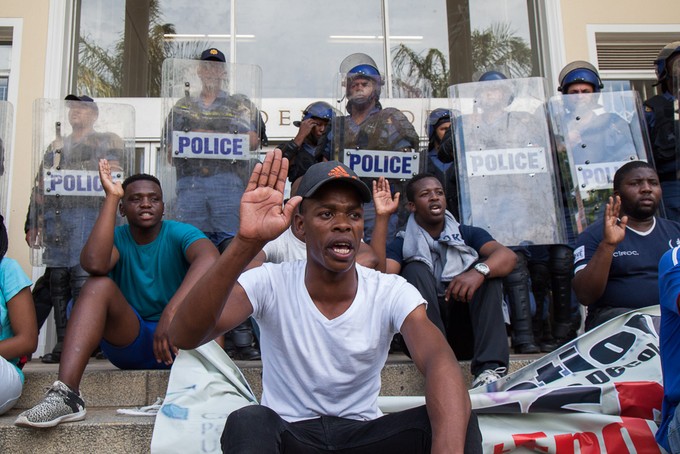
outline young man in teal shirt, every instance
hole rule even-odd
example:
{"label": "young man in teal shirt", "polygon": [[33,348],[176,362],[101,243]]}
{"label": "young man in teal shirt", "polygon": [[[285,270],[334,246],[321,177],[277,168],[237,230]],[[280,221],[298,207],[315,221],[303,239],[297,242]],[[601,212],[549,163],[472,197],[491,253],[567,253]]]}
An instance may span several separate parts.
{"label": "young man in teal shirt", "polygon": [[[52,427],[62,422],[83,420],[86,412],[79,385],[91,352],[99,345],[113,364],[124,369],[170,368],[176,349],[168,339],[168,329],[177,306],[200,276],[206,272],[218,256],[217,248],[196,228],[188,224],[162,220],[164,205],[160,182],[153,176],[142,174],[130,176],[122,183],[113,181],[109,162],[100,159],[99,173],[106,196],[103,206],[87,242],[81,253],[81,265],[90,274],[68,323],[58,378],[40,403],[19,415],[14,424],[31,427]],[[127,225],[115,227],[117,210],[129,221]]]}

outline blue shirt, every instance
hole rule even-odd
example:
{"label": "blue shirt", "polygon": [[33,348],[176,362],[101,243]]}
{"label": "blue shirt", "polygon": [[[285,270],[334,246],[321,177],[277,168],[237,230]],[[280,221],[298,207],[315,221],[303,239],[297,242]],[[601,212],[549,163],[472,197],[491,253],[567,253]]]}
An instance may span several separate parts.
{"label": "blue shirt", "polygon": [[[22,290],[27,287],[30,287],[32,283],[15,260],[5,257],[0,262],[0,341],[13,337],[14,335],[10,322],[7,303]],[[23,383],[24,378],[23,374],[17,366],[19,358],[4,358],[9,362],[13,364],[17,370]]]}
{"label": "blue shirt", "polygon": [[[680,245],[680,223],[655,217],[655,225],[648,232],[638,232],[628,227],[623,241],[618,244],[614,252],[606,287],[602,295],[591,307],[609,306],[636,309],[659,304],[658,273],[658,263],[662,255],[671,248]],[[601,219],[591,225],[579,235],[574,253],[575,274],[583,269],[589,262],[603,239],[603,220]]]}
{"label": "blue shirt", "polygon": [[676,247],[663,254],[658,266],[661,319],[659,343],[660,347],[664,389],[664,396],[662,404],[662,418],[660,426],[656,433],[656,440],[666,451],[671,452],[667,436],[669,423],[673,416],[680,399],[680,315],[678,311],[677,300],[680,293],[680,247]]}
{"label": "blue shirt", "polygon": [[206,237],[200,230],[191,225],[174,221],[162,221],[161,229],[156,239],[148,244],[140,245],[135,242],[127,225],[116,227],[114,234],[114,244],[120,253],[120,257],[110,274],[111,279],[117,284],[128,302],[139,314],[143,320],[158,321],[164,309],[181,284],[190,266],[186,256],[186,251],[193,242]]}

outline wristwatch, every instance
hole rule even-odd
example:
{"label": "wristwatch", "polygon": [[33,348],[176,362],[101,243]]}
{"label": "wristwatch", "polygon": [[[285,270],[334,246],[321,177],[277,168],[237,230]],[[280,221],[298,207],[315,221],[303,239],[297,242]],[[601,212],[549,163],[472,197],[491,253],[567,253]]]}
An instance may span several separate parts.
{"label": "wristwatch", "polygon": [[474,266],[474,270],[475,270],[484,276],[484,279],[488,277],[490,273],[490,269],[489,268],[485,263],[481,262],[479,262]]}

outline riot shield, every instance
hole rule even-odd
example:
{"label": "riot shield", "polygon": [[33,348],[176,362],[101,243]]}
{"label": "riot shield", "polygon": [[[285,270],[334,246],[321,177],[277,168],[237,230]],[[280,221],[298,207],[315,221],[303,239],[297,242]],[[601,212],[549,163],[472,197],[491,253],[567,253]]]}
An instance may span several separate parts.
{"label": "riot shield", "polygon": [[12,104],[6,101],[0,101],[0,215],[7,216],[7,206],[8,202],[7,198],[8,190],[9,167],[11,162],[12,144],[13,118],[13,108]]}
{"label": "riot shield", "polygon": [[134,108],[130,105],[93,102],[38,99],[33,104],[33,163],[32,168],[35,179],[29,211],[29,235],[32,245],[31,259],[34,266],[67,267],[78,265],[80,260],[80,252],[91,231],[104,198],[104,193],[98,173],[98,161],[102,158],[109,159],[114,179],[121,181],[132,173],[134,168]]}
{"label": "riot shield", "polygon": [[608,198],[612,193],[614,174],[619,167],[632,160],[650,160],[650,147],[639,95],[634,90],[602,93],[559,95],[549,100],[549,114],[554,135],[562,183],[567,193],[568,222],[572,231],[577,234],[581,232],[589,225],[602,217]]}
{"label": "riot shield", "polygon": [[[371,187],[372,181],[380,177],[386,178],[390,182],[392,193],[401,192],[400,206],[397,216],[391,219],[388,236],[388,241],[401,229],[405,226],[409,214],[406,208],[405,185],[415,175],[425,170],[426,163],[425,152],[420,152],[420,138],[413,125],[414,117],[413,112],[422,113],[424,98],[398,99],[380,99],[381,80],[379,76],[373,78],[373,94],[360,94],[364,98],[357,102],[352,93],[352,79],[347,79],[346,74],[340,74],[336,77],[344,81],[340,84],[346,92],[345,114],[334,119],[330,134],[332,156],[350,167]],[[371,241],[374,213],[372,202],[364,205],[364,215],[365,219],[364,240]],[[399,107],[409,106],[408,111]]]}
{"label": "riot shield", "polygon": [[240,200],[256,160],[260,134],[260,114],[258,108],[260,100],[261,72],[259,67],[211,61],[168,59],[163,64],[162,100],[163,130],[161,137],[161,151],[158,156],[157,173],[163,184],[166,201],[166,218],[189,223],[203,231],[217,245],[238,231],[238,217]]}
{"label": "riot shield", "polygon": [[459,181],[461,223],[484,228],[498,241],[507,246],[558,244],[565,242],[566,237],[562,212],[559,187],[555,175],[555,168],[545,107],[545,80],[541,78],[521,78],[460,84],[449,87],[449,95],[461,113],[455,124],[455,144]]}

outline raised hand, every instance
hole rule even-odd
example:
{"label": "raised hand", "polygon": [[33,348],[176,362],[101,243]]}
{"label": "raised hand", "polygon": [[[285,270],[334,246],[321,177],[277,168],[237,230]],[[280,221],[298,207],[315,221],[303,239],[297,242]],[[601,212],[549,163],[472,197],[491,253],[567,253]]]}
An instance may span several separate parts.
{"label": "raised hand", "polygon": [[399,204],[400,193],[398,192],[392,197],[390,185],[388,181],[384,177],[380,177],[378,180],[374,180],[372,184],[373,186],[373,199],[377,216],[384,215],[390,215],[394,213],[398,210]]}
{"label": "raised hand", "polygon": [[120,181],[114,181],[112,175],[111,166],[107,159],[99,159],[99,174],[101,183],[106,195],[110,195],[122,198],[124,194],[124,190]]}
{"label": "raised hand", "polygon": [[288,171],[288,160],[283,157],[280,149],[267,153],[264,163],[258,163],[253,171],[241,200],[239,236],[244,240],[259,242],[267,242],[277,237],[289,227],[295,209],[302,199],[298,196],[292,197],[284,207],[283,203],[285,183]]}
{"label": "raised hand", "polygon": [[604,224],[603,241],[611,245],[616,246],[624,239],[626,231],[626,227],[628,220],[628,216],[623,216],[619,219],[621,204],[621,200],[618,195],[614,197],[609,196],[609,201],[606,205],[604,217]]}

